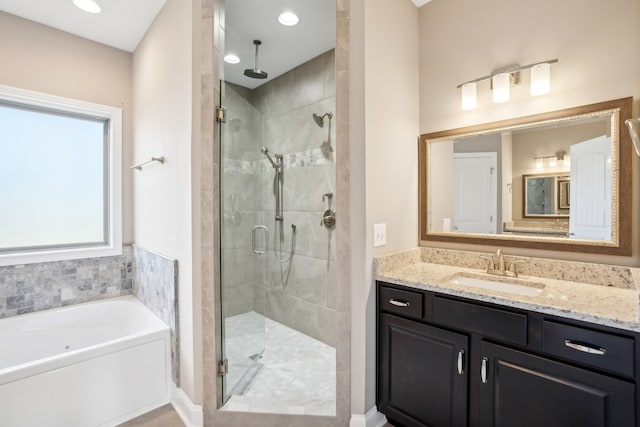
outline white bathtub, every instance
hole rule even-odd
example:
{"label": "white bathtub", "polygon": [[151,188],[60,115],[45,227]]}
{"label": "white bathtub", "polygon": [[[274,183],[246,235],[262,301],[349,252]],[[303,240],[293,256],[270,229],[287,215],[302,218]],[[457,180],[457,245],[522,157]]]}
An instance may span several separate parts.
{"label": "white bathtub", "polygon": [[170,401],[170,328],[133,296],[127,296],[7,318],[0,320],[0,427],[77,427],[114,426]]}

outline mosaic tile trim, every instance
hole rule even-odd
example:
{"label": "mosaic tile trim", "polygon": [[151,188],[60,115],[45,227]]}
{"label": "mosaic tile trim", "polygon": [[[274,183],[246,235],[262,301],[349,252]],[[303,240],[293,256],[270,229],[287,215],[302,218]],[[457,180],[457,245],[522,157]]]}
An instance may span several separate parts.
{"label": "mosaic tile trim", "polygon": [[123,246],[123,254],[119,256],[92,258],[8,266],[0,267],[0,318],[7,317],[118,296],[132,294],[133,251],[131,246]]}
{"label": "mosaic tile trim", "polygon": [[[323,147],[311,149],[296,153],[286,154],[283,155],[283,163],[285,168],[299,168],[334,163],[333,147]],[[224,173],[251,174],[265,174],[273,169],[271,164],[268,160],[264,159],[250,161],[244,160],[225,159],[224,164]]]}
{"label": "mosaic tile trim", "polygon": [[171,328],[172,378],[177,387],[180,383],[179,370],[180,357],[179,352],[178,319],[178,261],[133,244],[134,273],[133,290],[134,295]]}

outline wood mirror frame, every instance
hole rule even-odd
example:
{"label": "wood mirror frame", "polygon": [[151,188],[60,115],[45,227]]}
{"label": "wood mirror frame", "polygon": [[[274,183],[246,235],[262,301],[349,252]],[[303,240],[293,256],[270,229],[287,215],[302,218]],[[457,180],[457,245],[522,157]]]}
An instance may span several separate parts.
{"label": "wood mirror frame", "polygon": [[[631,118],[633,97],[614,100],[528,116],[421,135],[418,142],[419,170],[419,197],[420,245],[424,246],[430,241],[548,250],[630,256],[632,249],[632,161],[633,152],[630,136],[625,126],[625,120]],[[613,152],[618,166],[617,189],[613,211],[615,219],[612,223],[612,234],[616,237],[610,241],[578,240],[538,237],[510,236],[498,234],[481,234],[446,232],[429,232],[428,176],[429,158],[428,143],[433,140],[500,131],[505,131],[539,123],[560,120],[582,115],[613,110],[617,115],[617,125],[616,129],[618,140],[617,150]]]}

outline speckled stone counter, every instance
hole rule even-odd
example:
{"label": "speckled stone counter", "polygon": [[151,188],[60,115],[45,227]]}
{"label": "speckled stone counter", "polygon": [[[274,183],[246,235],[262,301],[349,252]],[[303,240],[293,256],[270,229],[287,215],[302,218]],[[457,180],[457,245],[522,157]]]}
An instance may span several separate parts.
{"label": "speckled stone counter", "polygon": [[482,275],[491,280],[497,277],[485,273],[485,262],[479,255],[495,256],[493,254],[426,248],[418,248],[374,258],[374,278],[385,282],[533,311],[629,330],[640,332],[639,308],[640,304],[637,284],[640,283],[640,269],[606,265],[522,257],[504,257],[508,263],[516,259],[526,261],[518,265],[520,273],[519,280],[543,284],[544,288],[539,296],[527,296],[451,283],[449,279],[455,275]]}

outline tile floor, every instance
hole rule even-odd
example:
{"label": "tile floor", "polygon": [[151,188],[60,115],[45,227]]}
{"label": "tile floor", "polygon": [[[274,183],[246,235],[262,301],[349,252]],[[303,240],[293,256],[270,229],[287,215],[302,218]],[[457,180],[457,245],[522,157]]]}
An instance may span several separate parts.
{"label": "tile floor", "polygon": [[179,416],[171,405],[168,404],[163,406],[120,425],[119,427],[186,427]]}
{"label": "tile floor", "polygon": [[[335,349],[321,342],[254,312],[249,312],[226,319],[226,353],[229,360],[229,385],[238,387],[222,409],[232,411],[322,415],[335,415]],[[244,378],[237,379],[246,371],[249,366],[252,372]],[[260,358],[254,356],[260,353],[262,341],[265,346]],[[234,368],[241,372],[232,374]],[[233,360],[228,357],[238,358]]]}
{"label": "tile floor", "polygon": [[[233,395],[222,409],[230,411],[319,415],[335,415],[335,349],[321,342],[254,312],[249,312],[226,319],[227,358],[229,359],[229,372],[227,380],[232,392],[243,393]],[[123,424],[119,427],[183,427],[184,425],[172,406],[168,404]],[[250,357],[261,353],[261,357],[253,359]],[[247,370],[252,371],[247,375],[243,375]]]}

